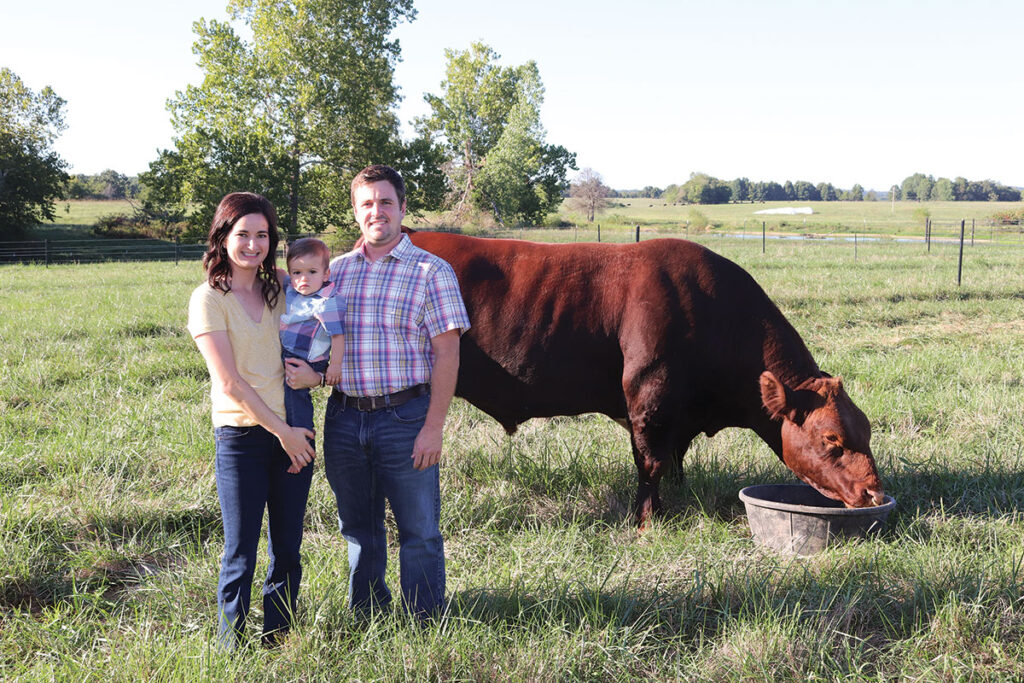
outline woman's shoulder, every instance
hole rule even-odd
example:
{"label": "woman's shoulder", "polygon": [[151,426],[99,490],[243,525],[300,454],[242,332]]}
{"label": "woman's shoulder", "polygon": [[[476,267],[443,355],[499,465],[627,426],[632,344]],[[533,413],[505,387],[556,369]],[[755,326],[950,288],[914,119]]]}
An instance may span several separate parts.
{"label": "woman's shoulder", "polygon": [[210,285],[208,282],[205,282],[195,287],[190,296],[189,303],[190,308],[198,306],[207,307],[222,305],[224,303],[226,292]]}

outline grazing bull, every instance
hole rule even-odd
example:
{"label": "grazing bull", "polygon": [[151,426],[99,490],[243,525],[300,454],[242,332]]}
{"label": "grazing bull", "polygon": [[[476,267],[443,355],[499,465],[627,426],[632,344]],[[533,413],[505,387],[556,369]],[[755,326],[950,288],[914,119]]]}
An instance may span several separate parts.
{"label": "grazing bull", "polygon": [[680,461],[693,438],[702,431],[709,436],[728,426],[746,427],[755,431],[799,478],[851,508],[883,503],[883,490],[871,452],[869,421],[845,393],[841,380],[822,373],[796,331],[751,276],[734,263],[695,243],[670,238],[625,245],[589,244],[555,245],[414,231],[413,243],[446,259],[455,269],[473,328],[463,337],[457,393],[497,420],[510,434],[527,418],[599,412],[617,420],[628,429],[640,480],[635,511],[640,525],[661,508],[658,484],[673,456]]}

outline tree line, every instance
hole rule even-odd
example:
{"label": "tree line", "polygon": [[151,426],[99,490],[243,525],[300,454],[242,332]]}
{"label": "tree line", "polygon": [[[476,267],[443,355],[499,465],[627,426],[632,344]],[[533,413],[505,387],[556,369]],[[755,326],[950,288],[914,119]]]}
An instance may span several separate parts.
{"label": "tree line", "polygon": [[670,185],[663,190],[646,186],[643,190],[618,192],[613,196],[628,197],[649,197],[660,198],[673,203],[718,204],[732,202],[802,201],[871,201],[893,197],[900,200],[935,201],[1021,201],[1021,191],[991,180],[971,181],[959,176],[954,180],[916,173],[881,194],[873,190],[866,192],[860,184],[855,184],[847,191],[825,182],[814,184],[807,181],[786,181],[782,184],[772,181],[751,181],[744,177],[724,181],[703,173],[693,173],[685,183]]}

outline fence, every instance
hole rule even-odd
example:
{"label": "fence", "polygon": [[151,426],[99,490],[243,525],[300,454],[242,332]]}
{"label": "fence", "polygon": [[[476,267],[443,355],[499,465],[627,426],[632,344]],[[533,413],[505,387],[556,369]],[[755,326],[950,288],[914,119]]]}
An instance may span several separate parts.
{"label": "fence", "polygon": [[156,239],[140,238],[135,239],[44,240],[0,242],[0,263],[41,263],[45,264],[90,263],[114,261],[165,261],[196,260],[202,257],[206,246],[202,244],[186,244]]}
{"label": "fence", "polygon": [[[19,263],[54,264],[91,263],[117,261],[164,261],[199,260],[205,251],[205,244],[179,242],[146,238],[126,239],[93,238],[80,240],[45,240],[0,242],[0,264]],[[932,241],[959,242],[961,221],[928,221],[919,234],[903,236],[859,235],[860,242],[893,242],[921,241],[930,252]],[[1024,244],[1024,226],[965,221],[965,241],[973,245],[976,240],[994,244]],[[853,241],[856,249],[858,233],[832,235],[801,232],[770,235],[767,239],[801,240],[805,239]],[[611,241],[641,241],[641,225],[634,225],[625,230],[605,230],[605,238],[611,237]],[[722,237],[755,238],[761,240],[764,249],[766,222],[762,222],[757,231],[731,230],[713,233]],[[573,225],[570,239],[588,241],[595,239],[594,229],[580,230]],[[434,227],[429,232],[462,232],[458,228]],[[602,232],[599,223],[596,227],[596,240],[602,242]],[[655,230],[656,236],[667,236],[663,230]],[[289,236],[288,239],[314,235],[310,234]],[[277,256],[283,259],[283,244]],[[645,230],[645,238],[651,234]],[[681,237],[684,231],[676,231]]]}

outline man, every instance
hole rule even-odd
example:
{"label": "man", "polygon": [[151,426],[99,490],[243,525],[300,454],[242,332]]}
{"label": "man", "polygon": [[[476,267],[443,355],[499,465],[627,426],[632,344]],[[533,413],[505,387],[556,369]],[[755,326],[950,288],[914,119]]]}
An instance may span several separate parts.
{"label": "man", "polygon": [[[446,261],[414,246],[400,228],[406,209],[404,181],[394,169],[378,164],[362,170],[351,183],[353,209],[363,237],[362,245],[331,263],[330,278],[347,304],[342,379],[328,399],[324,430],[324,463],[326,475],[336,497],[341,531],[349,544],[350,606],[359,613],[390,604],[391,595],[385,581],[386,560],[385,499],[390,503],[398,529],[401,590],[406,609],[421,618],[437,614],[443,609],[445,590],[444,548],[439,528],[440,510],[439,469],[444,421],[457,383],[460,334],[471,327],[454,272]],[[320,377],[301,363],[289,362],[288,378],[301,386],[320,383]]]}

